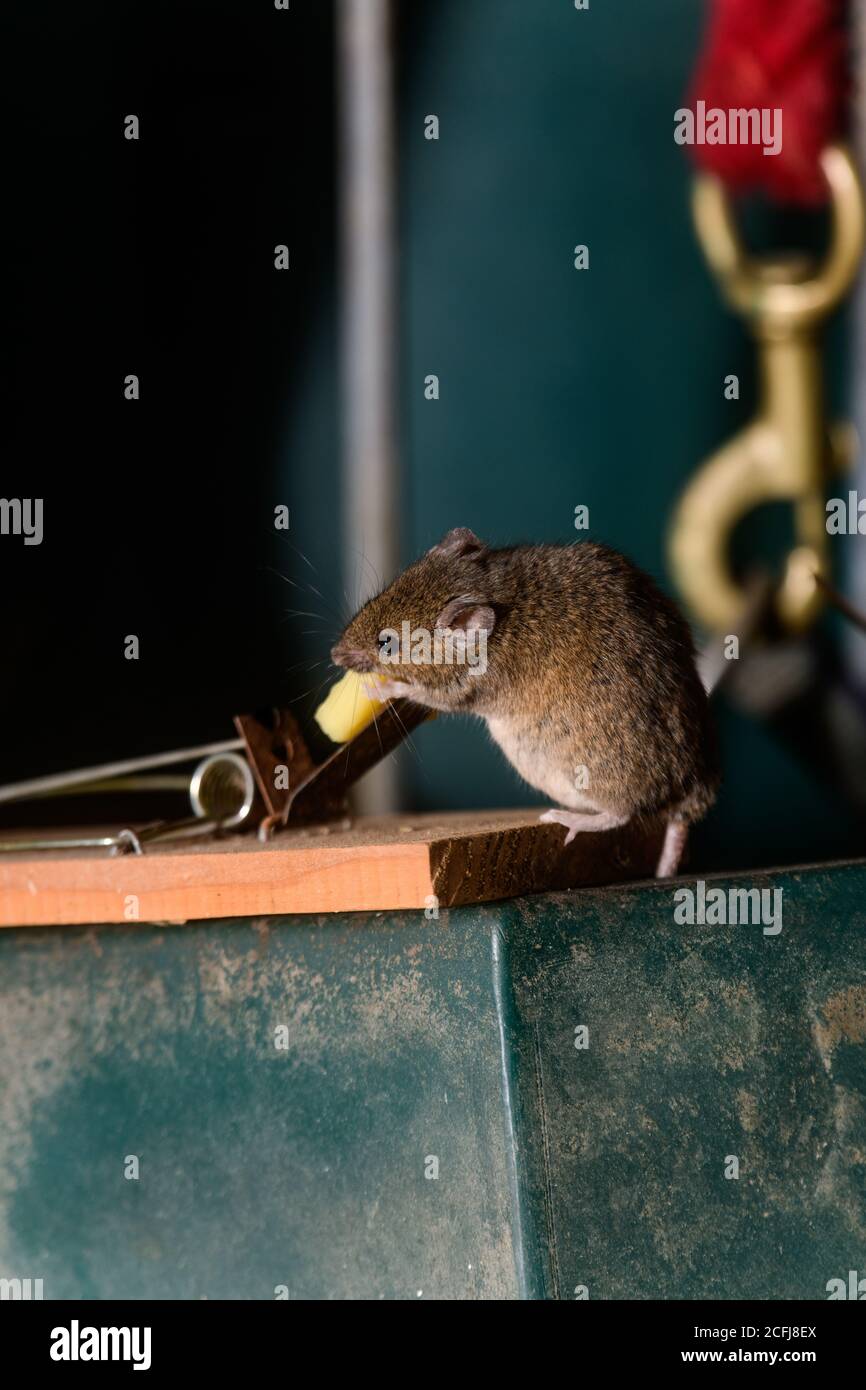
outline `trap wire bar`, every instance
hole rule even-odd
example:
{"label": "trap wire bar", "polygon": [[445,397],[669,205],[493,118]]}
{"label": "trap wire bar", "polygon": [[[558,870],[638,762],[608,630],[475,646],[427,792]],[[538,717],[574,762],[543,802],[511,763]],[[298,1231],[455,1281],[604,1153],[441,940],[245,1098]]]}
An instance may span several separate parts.
{"label": "trap wire bar", "polygon": [[[0,840],[0,853],[93,849],[141,853],[146,843],[221,833],[243,827],[255,809],[260,812],[259,837],[265,839],[292,816],[293,822],[329,821],[346,817],[348,788],[434,713],[402,701],[390,701],[370,725],[362,727],[343,746],[329,743],[331,751],[318,760],[304,737],[301,726],[289,710],[276,708],[259,714],[236,716],[237,738],[55,774],[0,787],[0,805],[73,795],[134,791],[188,790],[193,817],[147,825],[142,828],[121,827],[95,835],[12,836]],[[195,767],[187,779],[155,771],[195,761]]]}

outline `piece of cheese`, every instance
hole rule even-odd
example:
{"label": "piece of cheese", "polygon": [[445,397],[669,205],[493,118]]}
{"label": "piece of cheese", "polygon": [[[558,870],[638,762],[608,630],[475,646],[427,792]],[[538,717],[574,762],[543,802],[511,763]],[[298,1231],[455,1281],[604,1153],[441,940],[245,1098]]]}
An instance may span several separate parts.
{"label": "piece of cheese", "polygon": [[382,702],[370,699],[364,687],[384,680],[382,676],[374,674],[360,675],[353,671],[347,671],[343,677],[332,687],[324,701],[315,712],[314,717],[322,731],[335,743],[347,743],[369,725],[381,708]]}

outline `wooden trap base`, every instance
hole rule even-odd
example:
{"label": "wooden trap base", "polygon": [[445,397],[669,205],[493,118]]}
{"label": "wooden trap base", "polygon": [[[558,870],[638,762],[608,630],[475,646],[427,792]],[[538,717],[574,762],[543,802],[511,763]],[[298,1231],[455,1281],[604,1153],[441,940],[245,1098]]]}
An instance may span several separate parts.
{"label": "wooden trap base", "polygon": [[56,925],[148,921],[172,922],[255,915],[424,909],[435,896],[441,908],[552,890],[622,881],[652,875],[663,838],[663,825],[580,835],[566,849],[562,827],[537,823],[541,809],[357,819],[352,828],[319,826],[282,831],[265,845],[249,834],[208,841],[188,841],[149,847],[144,855],[106,856],[105,851],[26,853],[0,856],[0,926]]}

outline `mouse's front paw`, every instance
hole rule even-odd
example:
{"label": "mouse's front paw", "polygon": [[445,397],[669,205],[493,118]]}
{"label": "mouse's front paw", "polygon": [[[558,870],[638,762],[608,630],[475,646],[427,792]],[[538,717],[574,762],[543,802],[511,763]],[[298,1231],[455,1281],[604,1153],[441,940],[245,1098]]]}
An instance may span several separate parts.
{"label": "mouse's front paw", "polygon": [[407,682],[384,680],[371,683],[365,687],[368,697],[373,700],[384,702],[391,699],[404,698],[411,698],[412,688]]}

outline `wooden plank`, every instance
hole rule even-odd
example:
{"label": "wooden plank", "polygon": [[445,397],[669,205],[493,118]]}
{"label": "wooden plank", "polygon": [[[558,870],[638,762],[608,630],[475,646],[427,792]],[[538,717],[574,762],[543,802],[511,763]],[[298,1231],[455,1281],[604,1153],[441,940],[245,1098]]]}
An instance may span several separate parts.
{"label": "wooden plank", "polygon": [[541,891],[621,881],[652,874],[664,832],[660,825],[581,835],[566,849],[562,827],[538,824],[538,811],[521,810],[361,819],[350,828],[320,826],[286,830],[264,845],[250,835],[151,846],[144,855],[107,856],[101,851],[4,854],[0,859],[0,927],[148,921],[182,922],[212,918],[282,914],[423,909],[435,895],[441,907],[492,900]]}

